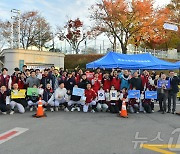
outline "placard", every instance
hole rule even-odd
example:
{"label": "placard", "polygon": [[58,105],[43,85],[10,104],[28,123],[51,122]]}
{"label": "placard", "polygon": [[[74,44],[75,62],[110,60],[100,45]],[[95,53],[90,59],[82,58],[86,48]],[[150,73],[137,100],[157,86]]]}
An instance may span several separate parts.
{"label": "placard", "polygon": [[98,93],[98,100],[105,100],[105,91],[103,90],[99,90]]}
{"label": "placard", "polygon": [[22,89],[18,90],[12,90],[11,93],[11,99],[25,98],[26,96],[26,90],[25,89]]}
{"label": "placard", "polygon": [[75,87],[74,86],[72,95],[77,96],[84,96],[84,92],[85,90],[81,88],[77,88]]}
{"label": "placard", "polygon": [[27,91],[27,95],[30,96],[38,96],[40,94],[38,92],[38,88],[28,88]]}
{"label": "placard", "polygon": [[157,99],[157,91],[145,91],[145,99]]}
{"label": "placard", "polygon": [[117,91],[118,90],[110,90],[110,100],[117,100],[117,93],[118,95]]}
{"label": "placard", "polygon": [[140,90],[128,90],[128,98],[140,98]]}
{"label": "placard", "polygon": [[159,87],[157,88],[162,88],[164,85],[165,89],[169,89],[170,87],[170,80],[158,80],[157,86]]}

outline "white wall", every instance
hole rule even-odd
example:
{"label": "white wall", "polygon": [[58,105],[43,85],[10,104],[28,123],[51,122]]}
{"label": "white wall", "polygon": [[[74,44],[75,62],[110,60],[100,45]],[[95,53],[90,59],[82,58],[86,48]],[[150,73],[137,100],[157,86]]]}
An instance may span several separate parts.
{"label": "white wall", "polygon": [[49,52],[30,50],[25,50],[21,49],[17,50],[13,49],[7,49],[3,50],[3,55],[5,56],[4,61],[4,67],[7,67],[9,70],[10,75],[12,72],[13,74],[13,70],[15,67],[19,67],[19,60],[24,60],[24,64],[29,65],[37,65],[54,64],[55,67],[63,67],[64,69],[64,59],[65,55],[61,53]]}

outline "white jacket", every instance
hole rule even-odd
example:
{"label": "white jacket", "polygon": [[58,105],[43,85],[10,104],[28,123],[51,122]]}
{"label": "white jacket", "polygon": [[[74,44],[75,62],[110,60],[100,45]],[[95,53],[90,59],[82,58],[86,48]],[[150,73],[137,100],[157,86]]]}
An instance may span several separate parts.
{"label": "white jacket", "polygon": [[68,97],[66,88],[62,88],[62,90],[59,86],[55,91],[55,100],[62,100],[64,97],[67,101],[68,99]]}

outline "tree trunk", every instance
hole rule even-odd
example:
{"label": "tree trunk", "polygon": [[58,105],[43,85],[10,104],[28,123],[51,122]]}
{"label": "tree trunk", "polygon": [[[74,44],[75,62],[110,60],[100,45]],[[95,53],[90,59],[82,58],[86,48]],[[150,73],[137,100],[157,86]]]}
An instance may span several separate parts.
{"label": "tree trunk", "polygon": [[113,38],[114,37],[113,47],[113,51],[116,52],[117,47],[116,40],[116,36],[114,34]]}
{"label": "tree trunk", "polygon": [[121,44],[122,53],[124,54],[127,54],[127,46],[122,43]]}

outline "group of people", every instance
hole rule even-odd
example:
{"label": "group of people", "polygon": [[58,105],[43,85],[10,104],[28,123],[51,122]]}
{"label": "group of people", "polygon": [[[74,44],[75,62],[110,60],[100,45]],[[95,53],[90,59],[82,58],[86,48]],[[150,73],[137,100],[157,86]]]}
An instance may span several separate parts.
{"label": "group of people", "polygon": [[[41,99],[45,110],[56,111],[62,109],[67,112],[70,111],[72,112],[76,110],[86,112],[103,112],[120,113],[121,111],[123,101],[125,102],[129,113],[138,113],[141,111],[145,113],[150,113],[154,112],[154,101],[159,101],[160,112],[165,113],[176,113],[176,100],[178,91],[178,85],[180,81],[179,77],[173,71],[169,71],[168,77],[165,73],[156,74],[153,70],[151,73],[145,70],[141,73],[135,71],[115,69],[109,70],[102,70],[98,68],[92,71],[88,70],[84,71],[81,69],[75,68],[75,70],[71,72],[67,70],[65,71],[61,68],[56,70],[55,67],[47,68],[43,70],[35,69],[27,69],[27,65],[24,65],[21,72],[19,68],[15,68],[13,74],[9,76],[7,68],[3,68],[0,77],[0,111],[4,114],[13,114],[16,110],[20,113],[24,113],[28,108],[31,112],[36,109],[40,98]],[[17,93],[20,89],[37,88],[38,92],[38,95],[27,95],[23,98],[15,98],[11,95]],[[158,99],[149,99],[145,98],[145,91],[157,91]],[[128,90],[140,90],[140,98],[128,98]],[[170,83],[170,87],[166,87],[165,85],[158,87],[158,81],[162,81],[167,79]],[[75,95],[73,91],[74,88],[79,88],[84,90],[83,96]]]}

